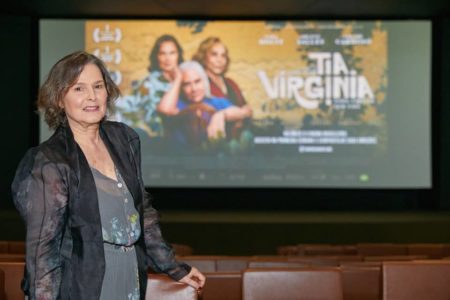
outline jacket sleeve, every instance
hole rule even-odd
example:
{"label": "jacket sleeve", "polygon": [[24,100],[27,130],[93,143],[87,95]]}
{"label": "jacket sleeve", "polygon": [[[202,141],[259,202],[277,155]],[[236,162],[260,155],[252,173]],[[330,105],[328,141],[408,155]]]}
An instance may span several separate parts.
{"label": "jacket sleeve", "polygon": [[176,261],[174,252],[170,244],[165,241],[162,235],[159,224],[159,215],[156,209],[151,204],[151,200],[149,195],[145,190],[141,169],[141,155],[139,137],[133,130],[133,138],[131,144],[133,155],[135,160],[138,178],[143,198],[143,208],[144,212],[143,221],[143,231],[146,247],[147,261],[150,267],[155,271],[165,273],[173,279],[177,281],[181,279],[189,273],[191,269],[190,265]]}
{"label": "jacket sleeve", "polygon": [[144,234],[149,264],[155,271],[165,273],[173,279],[177,281],[181,279],[189,273],[191,269],[189,265],[182,263],[176,261],[173,249],[170,244],[169,244],[163,239],[159,225],[159,216],[157,211],[151,206],[148,194],[145,194],[144,207]]}
{"label": "jacket sleeve", "polygon": [[58,299],[60,294],[61,278],[61,259],[60,255],[61,243],[66,217],[68,192],[63,174],[56,163],[50,162],[41,152],[29,151],[18,167],[12,187],[13,198],[16,206],[26,223],[26,272],[24,280],[24,289],[30,300],[39,299],[39,300]]}

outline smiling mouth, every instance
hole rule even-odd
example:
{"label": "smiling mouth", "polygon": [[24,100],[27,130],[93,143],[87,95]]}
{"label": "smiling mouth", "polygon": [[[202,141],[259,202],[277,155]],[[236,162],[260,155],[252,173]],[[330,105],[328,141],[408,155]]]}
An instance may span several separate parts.
{"label": "smiling mouth", "polygon": [[94,112],[99,110],[99,106],[89,106],[82,109],[85,111],[90,112]]}

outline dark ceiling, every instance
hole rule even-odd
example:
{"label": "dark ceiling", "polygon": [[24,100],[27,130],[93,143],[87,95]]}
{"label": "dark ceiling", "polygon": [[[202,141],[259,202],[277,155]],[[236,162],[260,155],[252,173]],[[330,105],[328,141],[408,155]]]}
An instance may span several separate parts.
{"label": "dark ceiling", "polygon": [[3,14],[26,15],[45,17],[147,17],[159,18],[178,17],[233,18],[280,18],[284,17],[299,18],[376,18],[382,17],[389,18],[417,18],[446,17],[450,16],[450,0],[355,0],[227,0],[220,1],[208,0],[63,0],[3,0],[0,9]]}

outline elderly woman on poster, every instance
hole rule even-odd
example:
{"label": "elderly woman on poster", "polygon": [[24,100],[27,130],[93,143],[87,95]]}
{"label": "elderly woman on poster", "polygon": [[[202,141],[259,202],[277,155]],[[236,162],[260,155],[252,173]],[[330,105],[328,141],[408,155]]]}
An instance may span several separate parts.
{"label": "elderly woman on poster", "polygon": [[212,139],[225,138],[227,134],[226,129],[226,123],[238,121],[251,117],[251,111],[245,107],[240,107],[233,104],[228,99],[211,96],[208,78],[206,73],[202,66],[196,61],[183,62],[179,67],[182,73],[181,92],[181,97],[166,97],[162,99],[158,106],[158,111],[162,114],[168,117],[176,117],[177,122],[171,125],[176,132],[185,131],[185,136],[181,138],[188,144],[194,145],[207,139]]}

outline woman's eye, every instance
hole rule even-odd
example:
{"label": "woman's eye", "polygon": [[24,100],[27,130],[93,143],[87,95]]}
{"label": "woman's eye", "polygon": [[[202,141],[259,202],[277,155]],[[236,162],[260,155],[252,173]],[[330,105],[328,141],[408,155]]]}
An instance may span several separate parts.
{"label": "woman's eye", "polygon": [[76,87],[73,89],[77,92],[81,92],[82,91],[82,87],[78,87],[80,86]]}
{"label": "woman's eye", "polygon": [[104,87],[104,85],[103,84],[99,84],[94,87],[97,89],[103,89]]}

